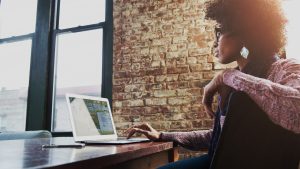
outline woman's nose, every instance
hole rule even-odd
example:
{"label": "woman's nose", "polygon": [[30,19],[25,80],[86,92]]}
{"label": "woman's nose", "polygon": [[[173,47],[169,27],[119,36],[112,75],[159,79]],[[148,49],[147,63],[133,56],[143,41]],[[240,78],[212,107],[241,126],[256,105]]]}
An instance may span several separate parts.
{"label": "woman's nose", "polygon": [[216,40],[213,45],[214,48],[218,47],[218,42]]}

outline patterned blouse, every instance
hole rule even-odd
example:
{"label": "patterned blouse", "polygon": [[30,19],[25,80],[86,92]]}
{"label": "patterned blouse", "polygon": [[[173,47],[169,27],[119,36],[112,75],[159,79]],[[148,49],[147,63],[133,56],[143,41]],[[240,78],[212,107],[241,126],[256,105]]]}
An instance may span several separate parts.
{"label": "patterned blouse", "polygon": [[[300,63],[293,59],[280,59],[272,64],[268,74],[267,79],[258,78],[241,72],[239,70],[231,69],[224,72],[223,77],[223,82],[227,85],[238,91],[242,91],[248,94],[255,102],[269,117],[274,123],[281,126],[286,129],[299,134],[300,132]],[[212,129],[208,130],[203,130],[187,132],[163,132],[161,136],[161,140],[169,140],[177,142],[182,146],[189,149],[196,150],[209,147],[210,142],[212,135]]]}

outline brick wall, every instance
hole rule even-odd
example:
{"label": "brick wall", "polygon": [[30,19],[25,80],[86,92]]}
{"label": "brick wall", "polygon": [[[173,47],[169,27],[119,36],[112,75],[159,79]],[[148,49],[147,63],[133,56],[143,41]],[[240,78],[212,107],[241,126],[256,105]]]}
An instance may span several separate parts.
{"label": "brick wall", "polygon": [[[142,122],[148,122],[156,129],[162,131],[186,131],[212,128],[212,121],[205,112],[201,103],[203,91],[203,87],[208,83],[218,69],[225,68],[216,62],[212,55],[212,48],[214,40],[214,23],[204,19],[204,2],[207,0],[114,0],[114,47],[113,70],[113,113],[117,128],[121,133],[131,125]],[[188,157],[190,153],[184,153]]]}

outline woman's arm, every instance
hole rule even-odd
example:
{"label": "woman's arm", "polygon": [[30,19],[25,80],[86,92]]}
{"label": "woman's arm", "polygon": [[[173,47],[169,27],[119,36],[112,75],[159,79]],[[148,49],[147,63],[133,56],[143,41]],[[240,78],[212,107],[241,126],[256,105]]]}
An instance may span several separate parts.
{"label": "woman's arm", "polygon": [[203,130],[187,132],[159,132],[153,128],[147,123],[143,123],[141,124],[135,125],[128,129],[127,129],[126,133],[128,133],[127,139],[128,138],[130,138],[133,134],[138,133],[144,134],[145,136],[151,140],[156,141],[173,141],[184,147],[188,149],[193,150],[207,149],[209,146],[212,135],[212,130]]}
{"label": "woman's arm", "polygon": [[234,69],[228,70],[224,72],[223,77],[223,82],[227,85],[239,91],[242,91],[248,94],[256,103],[260,107],[265,111],[273,122],[283,127],[296,133],[300,133],[300,65],[292,61],[283,61],[275,67],[271,73],[273,82],[269,80],[256,77],[246,74]]}
{"label": "woman's arm", "polygon": [[198,130],[200,131],[182,132],[162,132],[161,135],[160,140],[165,141],[173,141],[177,143],[181,146],[188,149],[192,150],[196,150],[207,149],[209,146],[212,135],[212,130]]}

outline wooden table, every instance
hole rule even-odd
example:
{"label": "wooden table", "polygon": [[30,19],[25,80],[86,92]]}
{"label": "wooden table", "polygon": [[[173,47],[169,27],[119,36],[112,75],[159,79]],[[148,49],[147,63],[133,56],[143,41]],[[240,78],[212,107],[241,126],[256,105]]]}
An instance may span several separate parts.
{"label": "wooden table", "polygon": [[106,169],[129,169],[141,168],[146,169],[155,168],[164,164],[178,160],[177,150],[173,148],[173,142],[149,142],[132,144],[122,145],[88,145],[83,148],[60,148],[42,149],[42,144],[63,144],[74,143],[73,138],[71,137],[55,137],[57,138],[45,139],[34,139],[14,140],[0,141],[0,168],[3,169],[28,168],[62,168],[67,169],[71,168]]}

